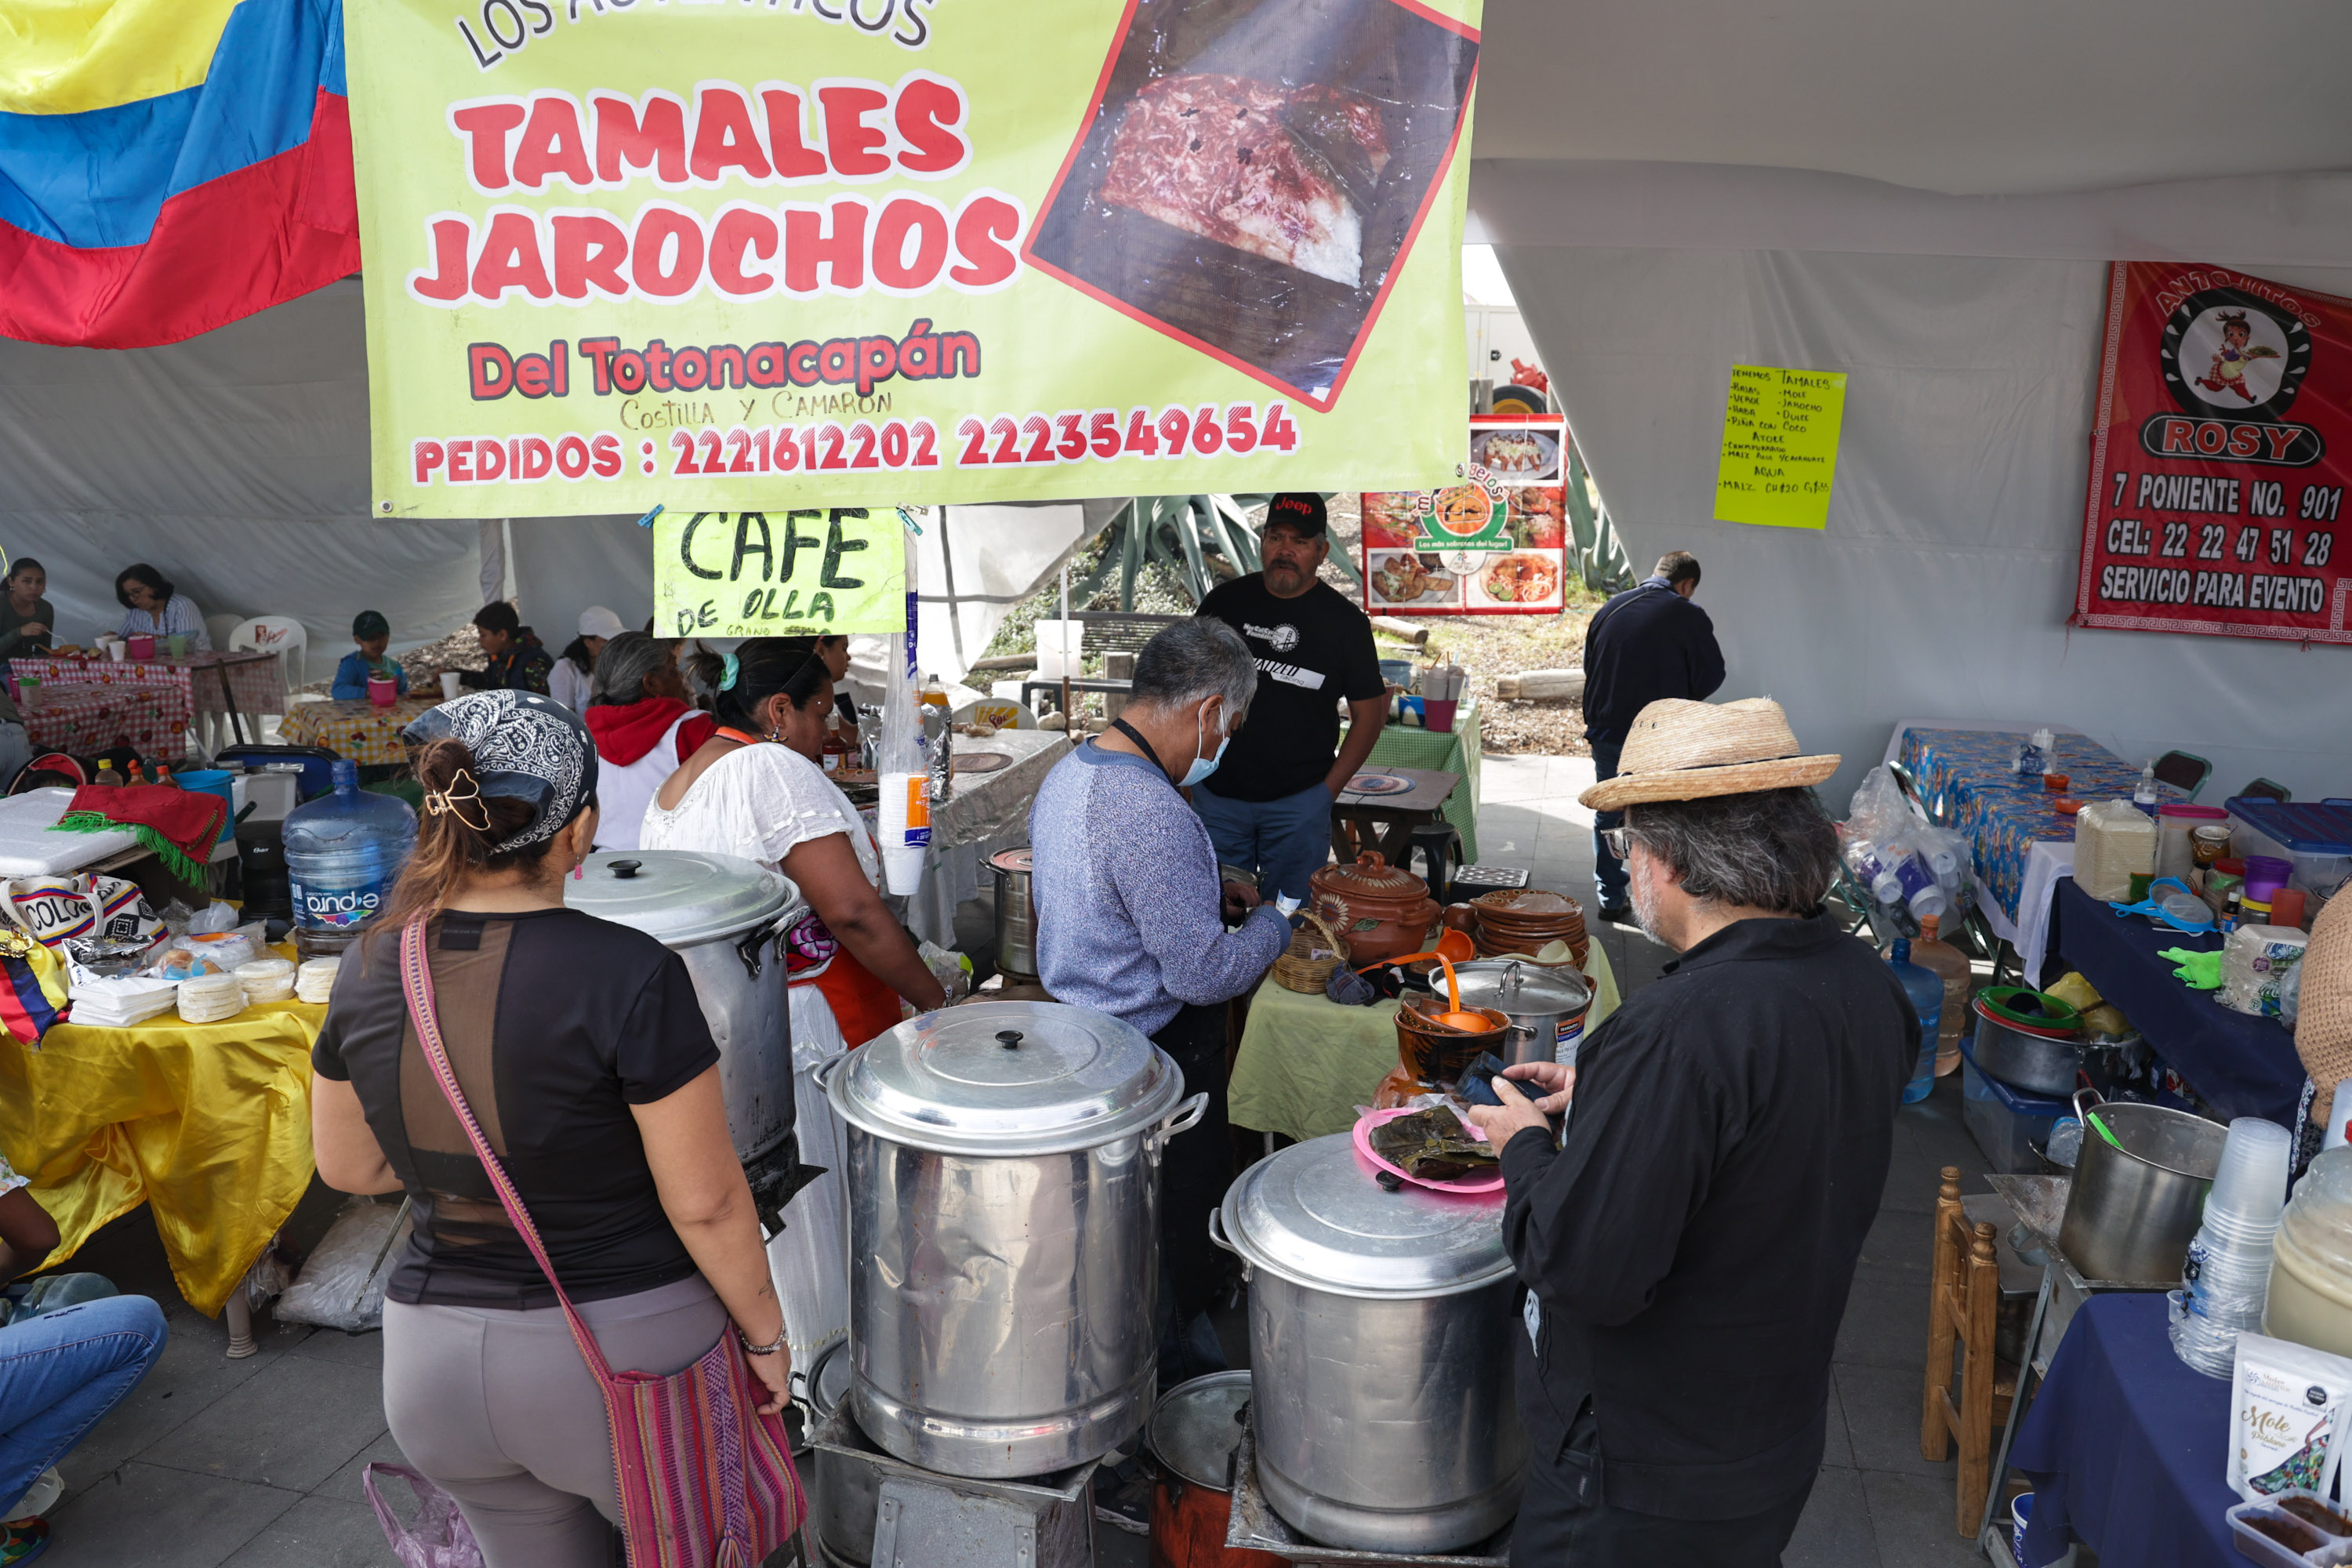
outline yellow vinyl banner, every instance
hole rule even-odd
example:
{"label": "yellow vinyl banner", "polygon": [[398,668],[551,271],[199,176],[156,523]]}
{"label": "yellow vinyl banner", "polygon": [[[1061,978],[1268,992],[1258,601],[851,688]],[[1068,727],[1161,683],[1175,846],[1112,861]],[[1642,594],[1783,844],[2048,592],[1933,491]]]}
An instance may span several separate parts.
{"label": "yellow vinyl banner", "polygon": [[1452,476],[1466,370],[1458,263],[1482,0],[346,0],[344,13],[365,268],[375,515],[431,517],[765,510],[1156,493],[1433,488]]}

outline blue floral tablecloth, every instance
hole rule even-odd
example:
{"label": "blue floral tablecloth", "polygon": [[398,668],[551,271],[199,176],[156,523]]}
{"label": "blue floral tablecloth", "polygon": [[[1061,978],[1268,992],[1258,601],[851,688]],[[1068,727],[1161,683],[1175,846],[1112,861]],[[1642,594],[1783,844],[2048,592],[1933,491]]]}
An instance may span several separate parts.
{"label": "blue floral tablecloth", "polygon": [[[2015,752],[2024,737],[2011,731],[1912,728],[1902,736],[1899,760],[1915,779],[1922,804],[1937,822],[1958,830],[1970,843],[1975,874],[2013,924],[2021,923],[2019,905],[2027,857],[2035,840],[2073,841],[2074,819],[2056,811],[2057,795],[2048,791],[2038,776],[2030,778],[2013,773]],[[2056,735],[2050,770],[2069,775],[2068,795],[2082,802],[2130,797],[2141,772],[2088,737],[2069,733]],[[2181,798],[2179,792],[2159,785],[2166,800]]]}

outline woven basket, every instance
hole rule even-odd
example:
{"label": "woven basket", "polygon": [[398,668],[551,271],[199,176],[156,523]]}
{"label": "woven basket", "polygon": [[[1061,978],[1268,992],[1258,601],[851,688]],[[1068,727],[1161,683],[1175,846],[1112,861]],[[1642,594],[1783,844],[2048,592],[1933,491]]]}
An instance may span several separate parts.
{"label": "woven basket", "polygon": [[1272,973],[1276,984],[1296,993],[1321,995],[1331,974],[1350,957],[1347,943],[1311,909],[1301,910],[1312,929],[1296,930],[1287,951],[1274,963]]}

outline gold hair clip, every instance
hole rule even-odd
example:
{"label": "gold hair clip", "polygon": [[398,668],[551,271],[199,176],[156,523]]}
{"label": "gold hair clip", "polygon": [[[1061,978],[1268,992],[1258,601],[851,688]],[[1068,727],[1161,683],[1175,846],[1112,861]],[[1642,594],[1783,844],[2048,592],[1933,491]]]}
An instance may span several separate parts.
{"label": "gold hair clip", "polygon": [[478,783],[467,769],[460,768],[453,778],[448,790],[426,792],[424,798],[428,816],[453,815],[466,826],[478,832],[488,832],[491,825],[486,805],[480,806],[482,821],[475,823],[459,807],[469,802],[479,805],[482,800]]}

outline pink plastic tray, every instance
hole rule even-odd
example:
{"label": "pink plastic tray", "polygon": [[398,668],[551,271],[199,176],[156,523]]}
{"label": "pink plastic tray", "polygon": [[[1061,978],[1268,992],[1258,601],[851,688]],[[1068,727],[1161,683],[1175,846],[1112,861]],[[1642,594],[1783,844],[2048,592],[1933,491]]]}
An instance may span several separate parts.
{"label": "pink plastic tray", "polygon": [[[1375,1153],[1369,1141],[1369,1131],[1373,1126],[1411,1113],[1416,1107],[1401,1107],[1367,1112],[1354,1126],[1352,1136],[1356,1151],[1379,1169],[1432,1191],[1460,1195],[1473,1195],[1500,1191],[1506,1184],[1499,1169],[1487,1175],[1468,1175],[1444,1180],[1428,1180],[1413,1176]],[[1474,1136],[1483,1141],[1485,1134],[1465,1121],[1464,1125]]]}

